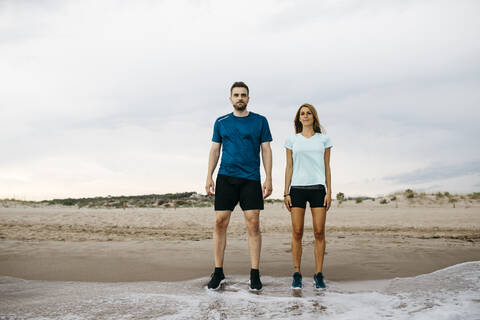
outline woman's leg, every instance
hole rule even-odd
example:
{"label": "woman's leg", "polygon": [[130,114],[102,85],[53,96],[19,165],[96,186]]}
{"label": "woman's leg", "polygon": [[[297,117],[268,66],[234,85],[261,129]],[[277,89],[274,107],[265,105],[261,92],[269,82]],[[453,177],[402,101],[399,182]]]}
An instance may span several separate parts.
{"label": "woman's leg", "polygon": [[312,213],[314,234],[315,240],[314,250],[316,269],[315,274],[322,272],[325,249],[326,245],[325,238],[325,230],[326,212],[326,208],[319,207],[317,208],[311,208]]}
{"label": "woman's leg", "polygon": [[302,241],[304,226],[304,222],[305,208],[293,207],[291,209],[292,231],[292,244],[291,246],[292,250],[292,254],[294,266],[294,272],[300,272],[301,259],[302,253]]}

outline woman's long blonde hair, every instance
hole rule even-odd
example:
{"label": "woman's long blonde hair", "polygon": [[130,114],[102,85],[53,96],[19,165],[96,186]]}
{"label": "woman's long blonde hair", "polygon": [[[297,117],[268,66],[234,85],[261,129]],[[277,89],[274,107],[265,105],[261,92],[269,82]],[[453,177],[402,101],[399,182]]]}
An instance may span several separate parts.
{"label": "woman's long blonde hair", "polygon": [[312,113],[314,118],[313,126],[314,132],[323,133],[325,132],[325,128],[322,126],[320,124],[317,112],[313,105],[307,103],[303,103],[299,108],[296,114],[294,121],[295,133],[301,133],[303,129],[303,125],[300,121],[300,111],[303,107],[307,107]]}

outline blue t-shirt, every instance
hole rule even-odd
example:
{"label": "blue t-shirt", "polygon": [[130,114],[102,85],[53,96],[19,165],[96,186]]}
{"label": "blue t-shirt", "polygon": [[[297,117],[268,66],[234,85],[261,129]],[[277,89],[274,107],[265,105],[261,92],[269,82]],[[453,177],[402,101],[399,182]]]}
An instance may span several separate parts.
{"label": "blue t-shirt", "polygon": [[272,141],[272,138],[267,120],[264,116],[251,112],[246,117],[236,117],[233,112],[218,118],[215,122],[212,141],[222,144],[222,157],[220,167],[218,174],[234,177],[260,181],[260,143]]}
{"label": "blue t-shirt", "polygon": [[308,186],[321,184],[325,186],[325,174],[324,155],[325,149],[333,147],[329,136],[321,133],[315,133],[311,138],[306,138],[300,133],[296,134],[296,135],[288,137],[285,142],[285,147],[292,150],[293,168],[291,186]]}

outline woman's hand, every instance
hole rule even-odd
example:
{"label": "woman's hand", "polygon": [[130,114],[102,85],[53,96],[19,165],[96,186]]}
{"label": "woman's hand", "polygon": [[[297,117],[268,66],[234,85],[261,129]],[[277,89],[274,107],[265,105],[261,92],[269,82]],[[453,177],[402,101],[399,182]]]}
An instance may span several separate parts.
{"label": "woman's hand", "polygon": [[284,197],[284,200],[285,206],[290,213],[291,211],[291,209],[292,203],[290,195],[288,195]]}
{"label": "woman's hand", "polygon": [[327,193],[324,199],[324,206],[326,207],[326,211],[328,211],[330,209],[331,205],[331,194]]}

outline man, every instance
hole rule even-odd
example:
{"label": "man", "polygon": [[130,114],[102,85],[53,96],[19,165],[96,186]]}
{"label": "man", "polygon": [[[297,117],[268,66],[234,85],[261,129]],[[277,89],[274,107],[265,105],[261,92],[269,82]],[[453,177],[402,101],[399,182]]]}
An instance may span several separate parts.
{"label": "man", "polygon": [[[248,234],[248,240],[251,264],[250,279],[250,290],[260,291],[262,287],[259,271],[259,263],[261,247],[261,236],[259,226],[259,215],[264,206],[264,201],[272,192],[272,154],[270,143],[272,139],[267,120],[265,117],[247,110],[247,105],[249,101],[249,88],[244,82],[235,82],[230,89],[231,93],[230,100],[234,108],[233,112],[218,118],[215,122],[211,148],[209,156],[208,171],[205,190],[209,196],[215,194],[216,223],[213,235],[214,245],[215,269],[208,284],[208,289],[217,290],[225,280],[223,269],[224,252],[226,245],[226,233],[232,211],[238,202],[244,213]],[[212,176],[217,164],[220,152],[222,148],[222,159],[216,181],[216,189]],[[260,182],[260,148],[266,177],[263,187]]]}

